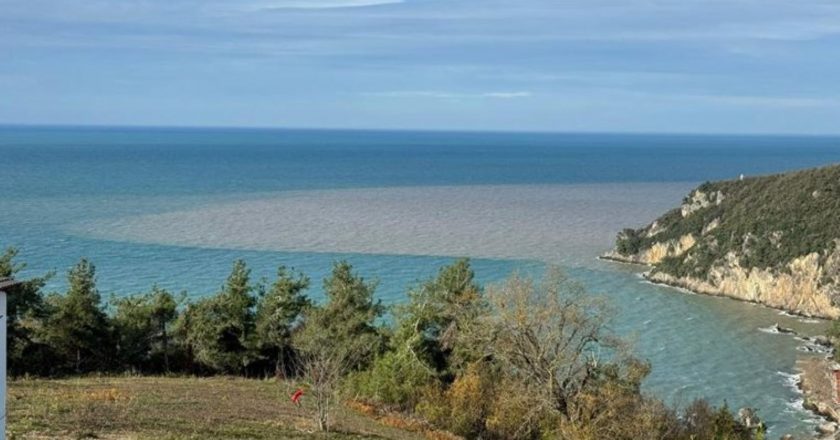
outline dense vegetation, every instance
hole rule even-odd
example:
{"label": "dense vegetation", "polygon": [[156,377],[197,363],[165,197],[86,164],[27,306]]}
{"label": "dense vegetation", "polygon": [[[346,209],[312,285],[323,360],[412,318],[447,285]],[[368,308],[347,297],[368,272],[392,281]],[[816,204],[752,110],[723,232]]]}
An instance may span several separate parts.
{"label": "dense vegetation", "polygon": [[[661,262],[656,269],[676,276],[692,276],[701,278],[731,250],[737,253],[742,267],[754,267],[783,269],[786,264],[795,258],[815,252],[824,256],[837,246],[835,240],[840,239],[840,164],[826,167],[775,175],[702,184],[696,191],[710,195],[719,193],[724,197],[720,203],[712,203],[684,217],[678,207],[655,221],[656,234],[650,234],[653,225],[638,230],[628,229],[619,234],[615,250],[624,255],[633,255],[658,243],[664,243],[688,234],[700,239],[689,251],[678,257],[670,257]],[[715,221],[720,223],[715,229],[703,231]],[[684,203],[692,202],[688,196]]]}
{"label": "dense vegetation", "polygon": [[[581,286],[555,270],[540,283],[514,276],[503,284],[486,290],[477,284],[468,260],[459,260],[409,292],[407,303],[394,309],[393,320],[382,320],[386,310],[374,297],[376,284],[358,276],[347,262],[338,262],[324,283],[325,301],[318,305],[305,295],[311,280],[281,266],[273,283],[254,282],[245,263],[238,260],[218,294],[191,303],[157,287],[144,295],[116,299],[105,307],[96,286],[95,266],[83,259],[68,273],[69,289],[63,294],[42,295],[43,278],[29,281],[10,294],[9,370],[13,374],[55,376],[109,372],[219,374],[254,376],[280,376],[305,385],[307,401],[321,430],[330,430],[339,398],[409,415],[466,438],[505,439],[744,439],[763,438],[763,427],[734,416],[725,405],[717,410],[701,400],[677,411],[640,391],[649,366],[632,355],[623,340],[609,330],[609,305],[585,292]],[[0,276],[11,276],[21,269],[11,249],[0,257]]]}

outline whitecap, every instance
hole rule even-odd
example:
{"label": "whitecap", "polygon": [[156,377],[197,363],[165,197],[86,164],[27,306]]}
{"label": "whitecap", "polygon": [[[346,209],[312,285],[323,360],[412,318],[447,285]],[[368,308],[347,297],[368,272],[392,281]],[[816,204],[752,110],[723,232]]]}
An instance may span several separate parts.
{"label": "whitecap", "polygon": [[770,334],[781,334],[775,325],[772,325],[768,327],[762,327],[758,328],[759,331]]}
{"label": "whitecap", "polygon": [[782,371],[777,371],[776,374],[782,377],[785,385],[795,390],[799,395],[800,393],[799,385],[801,381],[801,373],[790,373]]}
{"label": "whitecap", "polygon": [[831,349],[828,347],[808,341],[805,341],[806,343],[796,347],[796,350],[802,352],[812,354],[827,354],[831,353]]}

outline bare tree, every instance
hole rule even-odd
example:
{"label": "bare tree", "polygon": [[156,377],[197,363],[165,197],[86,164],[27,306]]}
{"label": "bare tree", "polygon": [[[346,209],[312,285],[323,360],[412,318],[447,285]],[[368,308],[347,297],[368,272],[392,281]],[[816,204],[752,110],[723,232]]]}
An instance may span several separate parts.
{"label": "bare tree", "polygon": [[622,342],[608,331],[607,324],[611,315],[603,300],[587,294],[582,286],[555,269],[550,271],[539,285],[530,280],[514,275],[505,282],[488,290],[488,296],[492,309],[475,333],[482,340],[487,356],[498,362],[524,386],[537,403],[531,409],[533,415],[546,410],[555,411],[567,419],[575,419],[575,406],[579,396],[596,376],[603,354],[608,351],[613,355],[621,351]]}
{"label": "bare tree", "polygon": [[321,310],[315,310],[310,316],[310,321],[296,339],[296,345],[300,353],[298,368],[300,374],[308,384],[308,395],[314,402],[316,410],[315,416],[320,431],[328,431],[330,427],[330,414],[338,398],[337,394],[341,382],[365,354],[369,352],[370,348],[364,346],[364,340],[358,341],[348,341],[332,337],[319,324]]}

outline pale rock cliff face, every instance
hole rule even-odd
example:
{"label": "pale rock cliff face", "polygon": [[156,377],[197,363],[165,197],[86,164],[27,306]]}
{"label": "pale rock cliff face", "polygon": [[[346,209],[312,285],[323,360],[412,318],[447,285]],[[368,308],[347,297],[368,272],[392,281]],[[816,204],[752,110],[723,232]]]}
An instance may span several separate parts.
{"label": "pale rock cliff face", "polygon": [[619,261],[639,264],[654,265],[660,263],[665,257],[674,257],[682,255],[696,243],[696,240],[692,234],[682,235],[679,240],[672,240],[665,242],[660,242],[655,244],[649,248],[635,255],[629,256],[623,255],[615,251],[610,251],[604,255],[605,258]]}
{"label": "pale rock cliff face", "polygon": [[708,194],[702,191],[696,190],[691,195],[690,199],[685,203],[681,205],[681,214],[684,218],[697,211],[712,205],[720,205],[723,201],[725,197],[723,193],[719,191]]}
{"label": "pale rock cliff face", "polygon": [[720,226],[720,220],[719,218],[715,218],[712,222],[708,223],[703,229],[701,235],[705,235],[712,231],[716,229]]}
{"label": "pale rock cliff face", "polygon": [[840,317],[840,309],[832,303],[837,283],[825,282],[827,276],[838,282],[837,273],[840,262],[840,247],[835,247],[833,254],[829,256],[825,265],[820,265],[820,255],[814,253],[797,258],[790,262],[784,270],[774,270],[758,268],[744,268],[740,266],[737,256],[733,253],[728,253],[723,264],[713,266],[705,280],[691,277],[677,277],[654,270],[645,275],[651,281],[685,288],[699,293],[729,297],[745,301],[753,302],[807,316],[835,319]]}
{"label": "pale rock cliff face", "polygon": [[647,230],[646,235],[649,238],[654,236],[664,231],[664,228],[656,221],[654,221]]}

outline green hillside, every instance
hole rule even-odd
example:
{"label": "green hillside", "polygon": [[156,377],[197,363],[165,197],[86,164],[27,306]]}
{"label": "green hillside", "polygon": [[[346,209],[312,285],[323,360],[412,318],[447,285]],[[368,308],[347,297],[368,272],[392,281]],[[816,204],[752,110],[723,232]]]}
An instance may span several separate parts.
{"label": "green hillside", "polygon": [[823,260],[838,246],[835,240],[840,238],[840,164],[775,175],[705,183],[691,193],[680,208],[673,209],[645,228],[626,230],[619,234],[616,244],[616,253],[629,257],[659,244],[691,234],[698,241],[689,250],[681,254],[666,257],[656,265],[656,270],[678,277],[688,276],[701,279],[731,251],[737,255],[741,267],[784,269],[787,263],[798,257],[817,252]]}

